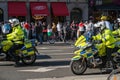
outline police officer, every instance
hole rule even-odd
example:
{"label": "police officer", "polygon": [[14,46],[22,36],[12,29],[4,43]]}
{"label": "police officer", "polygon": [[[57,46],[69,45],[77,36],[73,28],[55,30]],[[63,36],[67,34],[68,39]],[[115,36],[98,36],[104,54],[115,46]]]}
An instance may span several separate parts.
{"label": "police officer", "polygon": [[18,66],[19,64],[19,57],[17,57],[14,53],[15,50],[21,48],[19,47],[23,47],[22,46],[24,38],[24,30],[23,32],[21,25],[20,27],[20,23],[18,19],[14,18],[15,19],[10,19],[9,21],[11,25],[12,28],[12,32],[9,34],[7,34],[6,38],[7,36],[7,40],[11,40],[13,43],[13,45],[9,50],[10,53],[14,59],[15,63],[15,66]]}
{"label": "police officer", "polygon": [[93,36],[93,39],[96,40],[101,40],[104,45],[105,45],[106,49],[107,58],[106,58],[108,61],[109,63],[111,60],[111,55],[115,46],[115,43],[116,41],[113,35],[111,30],[106,27],[105,25],[101,25],[100,28],[100,33],[95,36]]}

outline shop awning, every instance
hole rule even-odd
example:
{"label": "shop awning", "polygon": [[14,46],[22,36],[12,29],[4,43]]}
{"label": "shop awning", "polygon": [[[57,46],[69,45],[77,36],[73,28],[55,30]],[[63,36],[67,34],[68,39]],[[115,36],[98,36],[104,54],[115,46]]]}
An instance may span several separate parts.
{"label": "shop awning", "polygon": [[8,2],[8,16],[26,16],[27,15],[27,11],[26,4],[25,2]]}
{"label": "shop awning", "polygon": [[31,11],[32,15],[35,16],[49,16],[49,14],[48,7],[46,2],[32,2],[30,3]]}
{"label": "shop awning", "polygon": [[55,16],[69,16],[68,8],[67,7],[65,2],[55,2],[51,3],[51,4],[54,17]]}

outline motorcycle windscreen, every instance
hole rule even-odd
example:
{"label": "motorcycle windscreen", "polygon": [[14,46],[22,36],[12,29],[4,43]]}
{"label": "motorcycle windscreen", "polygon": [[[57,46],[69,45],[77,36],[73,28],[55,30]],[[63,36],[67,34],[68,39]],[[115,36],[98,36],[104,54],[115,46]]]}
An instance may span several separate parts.
{"label": "motorcycle windscreen", "polygon": [[80,45],[86,42],[86,40],[85,36],[81,35],[77,40],[74,45],[77,46],[82,46]]}

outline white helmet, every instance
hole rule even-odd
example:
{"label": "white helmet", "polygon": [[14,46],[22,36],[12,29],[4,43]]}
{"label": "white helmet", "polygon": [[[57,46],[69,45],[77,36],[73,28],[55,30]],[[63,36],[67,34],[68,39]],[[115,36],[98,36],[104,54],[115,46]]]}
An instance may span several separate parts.
{"label": "white helmet", "polygon": [[9,22],[13,25],[11,26],[15,26],[19,24],[19,20],[15,18],[14,19],[10,19]]}

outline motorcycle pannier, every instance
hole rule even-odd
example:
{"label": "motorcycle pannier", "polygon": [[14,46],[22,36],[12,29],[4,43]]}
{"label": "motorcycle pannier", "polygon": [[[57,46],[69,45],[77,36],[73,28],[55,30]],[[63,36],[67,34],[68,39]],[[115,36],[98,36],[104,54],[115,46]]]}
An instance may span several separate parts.
{"label": "motorcycle pannier", "polygon": [[25,41],[24,46],[22,49],[22,53],[25,55],[33,55],[34,53],[34,49],[32,47],[32,43],[30,42],[26,42]]}

